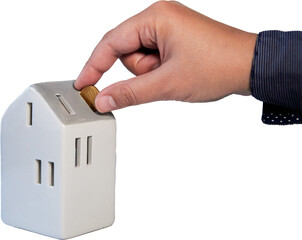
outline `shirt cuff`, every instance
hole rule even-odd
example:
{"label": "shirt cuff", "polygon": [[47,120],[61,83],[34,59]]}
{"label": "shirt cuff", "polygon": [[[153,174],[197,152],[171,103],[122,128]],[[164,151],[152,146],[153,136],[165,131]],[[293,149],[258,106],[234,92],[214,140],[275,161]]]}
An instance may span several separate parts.
{"label": "shirt cuff", "polygon": [[258,34],[251,72],[251,90],[252,94],[255,98],[264,102],[263,109],[262,121],[267,124],[278,124],[282,125],[289,124],[302,123],[301,118],[302,120],[302,32],[296,31],[289,32],[273,31],[265,31]]}

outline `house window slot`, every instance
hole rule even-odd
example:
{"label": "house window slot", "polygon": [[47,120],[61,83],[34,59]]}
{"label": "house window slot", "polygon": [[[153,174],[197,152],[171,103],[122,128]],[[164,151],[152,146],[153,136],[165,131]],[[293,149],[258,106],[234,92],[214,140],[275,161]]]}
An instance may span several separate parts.
{"label": "house window slot", "polygon": [[67,112],[69,114],[75,114],[74,110],[73,110],[69,104],[63,96],[59,94],[56,94],[56,96],[59,101],[64,108]]}
{"label": "house window slot", "polygon": [[33,106],[31,102],[27,102],[26,109],[26,123],[28,126],[32,126],[32,116]]}
{"label": "house window slot", "polygon": [[87,163],[88,165],[92,163],[92,136],[88,136],[87,139]]}
{"label": "house window slot", "polygon": [[54,162],[48,162],[48,173],[49,181],[48,179],[49,186],[52,186],[53,188],[54,184]]}
{"label": "house window slot", "polygon": [[80,156],[81,150],[80,152],[81,146],[81,138],[76,138],[75,141],[75,167],[78,167],[80,164]]}
{"label": "house window slot", "polygon": [[41,180],[42,170],[41,160],[36,159],[36,182],[37,184],[41,184]]}

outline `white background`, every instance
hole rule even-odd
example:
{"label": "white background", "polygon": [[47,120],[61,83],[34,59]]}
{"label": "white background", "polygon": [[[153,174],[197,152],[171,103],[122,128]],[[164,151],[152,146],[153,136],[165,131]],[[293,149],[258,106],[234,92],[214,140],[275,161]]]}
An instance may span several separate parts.
{"label": "white background", "polygon": [[[231,96],[217,102],[207,103],[158,102],[128,108],[114,112],[117,122],[117,166],[116,199],[116,221],[111,227],[78,237],[77,239],[193,239],[259,239],[302,239],[302,191],[301,126],[268,126],[261,123],[262,103],[250,97]],[[97,43],[106,32],[128,18],[150,5],[153,1],[144,0],[78,1],[64,1],[0,0],[0,112],[1,116],[12,101],[29,85],[38,82],[75,79]],[[212,0],[184,0],[182,3],[214,19],[247,31],[258,32],[271,29],[288,30],[302,30],[301,11],[297,1],[270,1],[260,0],[248,1],[230,0],[226,1]],[[27,239],[36,240],[49,238],[5,225],[0,222],[0,239]],[[116,81],[127,79],[132,76],[118,61],[96,86],[100,89]]]}

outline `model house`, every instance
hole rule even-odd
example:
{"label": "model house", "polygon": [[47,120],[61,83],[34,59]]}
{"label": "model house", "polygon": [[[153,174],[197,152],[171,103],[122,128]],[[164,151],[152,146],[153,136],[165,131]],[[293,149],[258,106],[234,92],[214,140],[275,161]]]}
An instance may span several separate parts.
{"label": "model house", "polygon": [[1,214],[3,223],[59,239],[65,239],[109,226],[114,222],[115,195],[115,163],[116,129],[114,116],[110,113],[102,114],[93,111],[73,86],[73,81],[65,81],[34,84],[24,91],[22,95],[14,101],[3,116],[1,130],[1,183],[2,199]]}

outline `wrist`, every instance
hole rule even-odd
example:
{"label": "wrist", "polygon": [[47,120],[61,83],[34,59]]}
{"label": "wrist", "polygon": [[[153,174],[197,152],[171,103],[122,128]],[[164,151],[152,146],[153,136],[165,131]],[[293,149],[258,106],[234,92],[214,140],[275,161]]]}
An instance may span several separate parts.
{"label": "wrist", "polygon": [[254,54],[255,46],[257,38],[258,35],[253,33],[245,33],[243,39],[241,40],[242,42],[241,56],[242,56],[240,69],[241,75],[240,80],[237,85],[237,89],[234,94],[245,95],[243,96],[251,95],[251,89],[250,85],[251,79],[251,73],[252,65]]}

